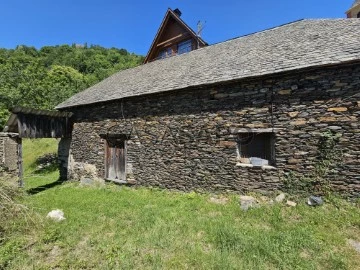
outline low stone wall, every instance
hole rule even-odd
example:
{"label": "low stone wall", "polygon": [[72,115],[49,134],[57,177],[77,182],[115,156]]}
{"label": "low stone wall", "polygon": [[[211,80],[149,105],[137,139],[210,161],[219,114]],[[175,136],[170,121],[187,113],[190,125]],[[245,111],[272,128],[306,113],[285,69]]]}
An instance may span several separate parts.
{"label": "low stone wall", "polygon": [[18,176],[19,172],[19,158],[18,145],[21,144],[21,139],[18,138],[17,134],[9,133],[0,133],[0,167],[1,167],[7,172],[14,176]]}
{"label": "low stone wall", "polygon": [[[332,149],[340,156],[327,169],[325,177],[334,190],[356,197],[360,197],[360,130],[359,126],[360,108],[360,64],[355,64],[301,71],[296,73],[265,77],[219,85],[139,97],[71,109],[75,116],[71,147],[71,153],[75,162],[95,165],[99,177],[104,177],[104,142],[107,134],[126,134],[127,167],[126,171],[128,178],[138,185],[151,186],[182,190],[205,190],[218,191],[233,190],[241,192],[252,191],[268,192],[284,188],[284,181],[290,175],[302,178],[311,177],[316,173],[321,157],[319,146],[322,139],[330,134],[338,138]],[[275,161],[273,166],[254,167],[239,163],[238,148],[238,130],[248,129],[252,132],[271,130],[274,136]]]}

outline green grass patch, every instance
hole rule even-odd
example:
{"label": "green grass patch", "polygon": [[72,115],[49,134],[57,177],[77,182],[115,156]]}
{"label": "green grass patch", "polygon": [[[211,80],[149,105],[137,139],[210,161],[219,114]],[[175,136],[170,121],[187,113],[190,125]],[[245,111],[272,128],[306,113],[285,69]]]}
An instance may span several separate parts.
{"label": "green grass patch", "polygon": [[22,145],[23,151],[23,157],[24,171],[25,175],[33,174],[36,169],[36,165],[37,165],[36,161],[41,157],[47,154],[52,153],[57,153],[58,141],[57,139],[53,139],[49,138],[50,139],[23,139]]}
{"label": "green grass patch", "polygon": [[144,188],[134,189],[112,185],[98,188],[82,187],[75,183],[66,183],[27,197],[25,202],[43,217],[52,209],[62,209],[66,217],[65,221],[58,224],[42,218],[42,224],[29,240],[29,247],[20,251],[16,250],[16,257],[12,259],[9,265],[11,269],[47,269],[51,268],[70,269],[359,269],[359,256],[347,243],[347,239],[360,240],[360,211],[356,205],[342,201],[339,208],[330,203],[317,209],[301,204],[294,208],[281,205],[267,205],[245,212],[240,209],[237,196],[229,195],[230,201],[225,205],[219,205],[209,202],[209,195],[188,194]]}
{"label": "green grass patch", "polygon": [[59,179],[59,173],[57,169],[56,164],[52,164],[42,170],[39,170],[38,165],[38,160],[47,155],[52,154],[56,155],[58,146],[58,140],[49,138],[50,139],[23,139],[23,145],[22,143],[23,151],[24,179],[25,190],[36,189],[41,189],[42,186],[45,186]]}

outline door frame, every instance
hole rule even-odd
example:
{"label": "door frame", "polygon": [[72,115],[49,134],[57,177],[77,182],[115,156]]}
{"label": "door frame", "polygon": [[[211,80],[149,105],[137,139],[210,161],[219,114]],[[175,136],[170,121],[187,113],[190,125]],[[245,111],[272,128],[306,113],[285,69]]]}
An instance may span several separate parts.
{"label": "door frame", "polygon": [[[126,179],[127,169],[126,170],[127,164],[127,149],[126,136],[122,135],[118,135],[106,136],[106,138],[104,138],[104,146],[105,150],[104,161],[105,169],[104,174],[104,178],[105,180],[113,182],[122,184],[126,184],[128,183]],[[108,178],[108,157],[109,141],[111,141],[112,140],[119,141],[123,142],[124,148],[124,168],[125,180],[121,179],[117,180],[118,179],[112,179]]]}

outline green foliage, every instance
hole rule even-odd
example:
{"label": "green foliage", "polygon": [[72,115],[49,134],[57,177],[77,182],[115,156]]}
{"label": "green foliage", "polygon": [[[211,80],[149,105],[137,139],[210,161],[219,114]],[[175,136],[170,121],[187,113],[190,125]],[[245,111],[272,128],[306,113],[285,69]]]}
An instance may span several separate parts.
{"label": "green foliage", "polygon": [[120,49],[112,48],[108,49],[100,46],[80,46],[76,45],[46,46],[38,50],[35,48],[22,45],[10,50],[4,49],[0,49],[0,129],[1,131],[6,121],[9,116],[8,109],[14,106],[25,106],[40,109],[51,109],[74,94],[79,92],[95,84],[116,72],[125,69],[137,66],[143,61],[143,57],[129,53],[124,49]]}

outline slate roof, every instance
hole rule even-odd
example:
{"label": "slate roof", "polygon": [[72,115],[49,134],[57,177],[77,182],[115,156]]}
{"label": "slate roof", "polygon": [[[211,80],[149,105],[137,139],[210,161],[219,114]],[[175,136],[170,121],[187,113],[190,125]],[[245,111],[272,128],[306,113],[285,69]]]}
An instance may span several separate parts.
{"label": "slate roof", "polygon": [[58,109],[101,102],[142,95],[175,90],[196,86],[206,85],[252,77],[265,75],[317,66],[336,64],[360,59],[360,19],[317,19],[315,20],[302,20],[260,32],[227,41],[169,58],[152,62],[141,66],[119,72],[91,87],[73,96],[56,107]]}

